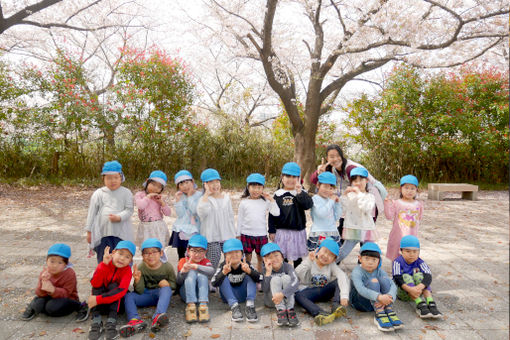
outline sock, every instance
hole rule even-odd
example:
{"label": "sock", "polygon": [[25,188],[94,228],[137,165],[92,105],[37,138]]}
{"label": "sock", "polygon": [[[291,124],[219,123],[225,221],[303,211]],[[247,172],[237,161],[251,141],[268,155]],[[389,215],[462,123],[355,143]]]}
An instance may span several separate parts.
{"label": "sock", "polygon": [[431,297],[427,297],[426,300],[427,304],[430,304],[430,302],[434,302],[433,298]]}
{"label": "sock", "polygon": [[92,320],[92,323],[100,323],[102,320],[101,315],[96,315],[98,316],[94,316]]}
{"label": "sock", "polygon": [[236,302],[230,306],[231,309],[236,308],[234,307],[238,306],[238,303]]}
{"label": "sock", "polygon": [[246,306],[249,307],[254,307],[254,301],[252,300],[247,300],[246,302]]}
{"label": "sock", "polygon": [[198,304],[207,306],[207,302],[201,302]]}
{"label": "sock", "polygon": [[424,301],[419,297],[413,301],[416,303],[417,306],[420,302]]}

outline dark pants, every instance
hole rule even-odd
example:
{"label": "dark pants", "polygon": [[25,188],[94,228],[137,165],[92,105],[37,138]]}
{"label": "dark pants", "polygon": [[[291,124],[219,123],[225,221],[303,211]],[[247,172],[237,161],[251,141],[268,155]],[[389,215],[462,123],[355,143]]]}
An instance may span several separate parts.
{"label": "dark pants", "polygon": [[117,245],[121,240],[120,238],[113,236],[102,237],[100,244],[94,248],[95,253],[96,252],[97,257],[97,261],[98,265],[102,260],[103,262],[103,257],[105,248],[108,246],[110,247],[110,253],[112,252]]}
{"label": "dark pants", "polygon": [[[360,295],[351,281],[351,287],[349,300],[350,300],[352,306],[356,309],[363,312],[368,312],[376,310],[374,306],[375,301],[372,301]],[[389,278],[383,278],[381,281],[377,280],[377,282],[369,281],[366,285],[366,287],[381,294],[387,294],[390,290],[391,286],[391,282]]]}
{"label": "dark pants", "polygon": [[72,299],[66,298],[53,298],[49,296],[43,297],[39,297],[37,296],[31,301],[30,306],[36,313],[36,314],[43,313],[49,316],[56,317],[65,316],[70,314],[75,311],[79,310],[81,306],[80,302]]}
{"label": "dark pants", "polygon": [[[108,304],[101,304],[91,308],[91,313],[93,318],[98,317],[96,316],[106,315],[110,318],[116,319],[119,313],[124,313],[124,300],[123,298]],[[92,295],[96,296],[97,295],[101,295],[106,292],[110,291],[118,287],[118,283],[112,283],[107,287],[92,288]]]}
{"label": "dark pants", "polygon": [[314,302],[324,302],[329,301],[333,298],[333,303],[340,303],[340,290],[336,279],[323,287],[314,287],[306,288],[296,293],[295,296],[296,301],[304,308],[313,316],[317,316],[322,309]]}
{"label": "dark pants", "polygon": [[[301,264],[303,259],[301,258],[299,258],[293,261],[293,267],[295,268]],[[288,262],[287,263],[289,262],[288,259],[286,259],[285,257],[284,262]]]}

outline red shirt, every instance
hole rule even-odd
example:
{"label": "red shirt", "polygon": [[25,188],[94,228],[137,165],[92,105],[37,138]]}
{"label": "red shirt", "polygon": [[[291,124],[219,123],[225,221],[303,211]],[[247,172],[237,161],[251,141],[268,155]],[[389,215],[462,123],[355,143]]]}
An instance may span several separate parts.
{"label": "red shirt", "polygon": [[117,283],[118,287],[97,296],[96,300],[98,304],[109,304],[122,298],[127,293],[132,276],[131,266],[129,266],[118,268],[113,265],[113,260],[107,266],[104,262],[100,262],[96,269],[90,282],[93,288],[107,287],[112,283]]}
{"label": "red shirt", "polygon": [[67,298],[79,301],[77,290],[77,282],[76,275],[74,271],[70,266],[61,272],[56,275],[51,275],[49,280],[55,288],[54,294],[49,294],[49,293],[41,289],[42,282],[41,277],[44,271],[45,270],[41,271],[36,289],[36,295],[39,297],[51,296],[53,298]]}
{"label": "red shirt", "polygon": [[[210,261],[206,257],[199,262],[198,263],[192,262],[190,263],[194,264],[211,267],[212,265]],[[177,268],[178,272],[180,272],[184,265],[189,258],[187,257],[183,258],[182,258],[179,260]]]}

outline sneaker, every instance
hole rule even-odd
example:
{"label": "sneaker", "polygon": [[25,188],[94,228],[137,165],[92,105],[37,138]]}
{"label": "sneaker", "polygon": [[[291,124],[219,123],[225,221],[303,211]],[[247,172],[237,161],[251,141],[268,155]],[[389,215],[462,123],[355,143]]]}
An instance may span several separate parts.
{"label": "sneaker", "polygon": [[442,313],[437,309],[437,305],[436,305],[435,301],[430,301],[428,305],[428,308],[432,315],[432,318],[440,318],[442,317]]}
{"label": "sneaker", "polygon": [[110,340],[117,339],[119,336],[119,334],[116,327],[116,323],[114,322],[107,322],[105,325],[105,337],[104,335],[105,340]]}
{"label": "sneaker", "polygon": [[185,309],[185,321],[188,323],[192,323],[197,322],[197,314],[196,307],[195,303],[191,303],[187,305]]}
{"label": "sneaker", "polygon": [[80,307],[77,313],[75,320],[77,322],[83,322],[87,320],[88,320],[90,311],[86,302],[82,302]]}
{"label": "sneaker", "polygon": [[21,317],[21,320],[28,321],[32,319],[36,316],[36,313],[34,309],[29,306],[27,306],[27,307],[23,313]]}
{"label": "sneaker", "polygon": [[416,307],[416,311],[420,318],[429,318],[433,317],[433,316],[428,307],[426,303],[427,302],[421,301]]}
{"label": "sneaker", "polygon": [[211,282],[210,284],[209,282],[209,292],[214,293],[216,292],[216,287],[212,286]]}
{"label": "sneaker", "polygon": [[209,322],[210,318],[208,306],[207,304],[200,304],[199,307],[198,311],[199,317],[198,315],[199,320],[197,320],[201,323]]}
{"label": "sneaker", "polygon": [[296,313],[294,309],[289,309],[288,311],[287,309],[288,322],[290,327],[295,327],[299,325],[300,323]]}
{"label": "sneaker", "polygon": [[285,326],[289,325],[289,321],[287,311],[285,310],[277,310],[277,325],[280,326]]}
{"label": "sneaker", "polygon": [[382,312],[376,314],[374,318],[374,322],[378,329],[384,332],[394,331],[394,329],[391,322],[386,313]]}
{"label": "sneaker", "polygon": [[232,307],[231,308],[232,315],[231,318],[232,321],[239,322],[244,320],[244,318],[240,308],[239,304],[237,304]]}
{"label": "sneaker", "polygon": [[103,325],[102,321],[100,322],[92,322],[89,332],[88,337],[89,340],[97,340],[101,337],[103,330]]}
{"label": "sneaker", "polygon": [[332,307],[332,315],[333,313],[336,319],[343,317],[347,315],[347,311],[345,307],[337,304],[334,304]]}
{"label": "sneaker", "polygon": [[135,334],[135,333],[139,333],[143,331],[147,326],[146,322],[140,319],[131,319],[127,324],[120,327],[119,332],[122,337],[129,337]]}
{"label": "sneaker", "polygon": [[156,314],[153,319],[151,326],[151,331],[155,333],[161,330],[161,328],[162,328],[166,327],[169,323],[169,319],[166,313],[159,313],[161,314]]}
{"label": "sneaker", "polygon": [[314,322],[319,326],[320,326],[333,322],[335,319],[335,315],[333,314],[329,314],[323,311],[322,310],[319,314],[314,317]]}
{"label": "sneaker", "polygon": [[389,319],[392,326],[395,330],[398,329],[404,328],[404,325],[402,321],[401,321],[393,310],[388,308],[389,309],[385,309],[385,313],[386,313]]}
{"label": "sneaker", "polygon": [[255,306],[246,306],[245,310],[247,322],[256,322],[259,320],[256,311]]}

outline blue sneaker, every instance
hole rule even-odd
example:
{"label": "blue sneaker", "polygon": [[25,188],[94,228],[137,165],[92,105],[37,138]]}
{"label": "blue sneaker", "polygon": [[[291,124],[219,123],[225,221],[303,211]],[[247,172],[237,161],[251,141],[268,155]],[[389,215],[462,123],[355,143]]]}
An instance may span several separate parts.
{"label": "blue sneaker", "polygon": [[394,331],[394,329],[386,313],[384,312],[380,312],[375,315],[374,322],[378,329],[384,332]]}
{"label": "blue sneaker", "polygon": [[404,325],[402,321],[401,321],[393,310],[389,308],[388,307],[385,311],[389,319],[392,326],[395,330],[398,329],[404,328]]}

